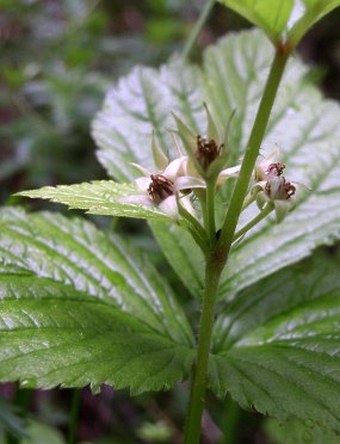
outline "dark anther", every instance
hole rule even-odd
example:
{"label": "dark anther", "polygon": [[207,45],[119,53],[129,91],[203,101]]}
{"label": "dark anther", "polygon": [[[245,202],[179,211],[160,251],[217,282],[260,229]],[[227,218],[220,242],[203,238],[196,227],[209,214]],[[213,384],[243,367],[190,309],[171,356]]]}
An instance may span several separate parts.
{"label": "dark anther", "polygon": [[266,170],[266,173],[270,175],[279,176],[281,176],[286,166],[282,163],[278,162],[277,163],[273,163],[268,166]]}
{"label": "dark anther", "polygon": [[290,182],[286,181],[285,177],[281,176],[278,178],[276,177],[268,180],[266,183],[265,188],[266,193],[273,199],[278,199],[287,200],[291,198],[296,192],[296,187]]}
{"label": "dark anther", "polygon": [[267,181],[265,185],[265,190],[268,195],[270,195],[271,189],[271,185],[270,181]]}
{"label": "dark anther", "polygon": [[209,140],[198,135],[197,138],[197,149],[195,155],[196,159],[203,169],[205,172],[212,162],[220,155],[223,145],[218,146],[214,139]]}
{"label": "dark anther", "polygon": [[168,197],[174,194],[174,184],[171,180],[164,176],[159,174],[155,174],[150,176],[151,182],[148,188],[148,192],[155,204],[159,204]]}
{"label": "dark anther", "polygon": [[296,187],[290,182],[285,182],[284,187],[284,188],[287,198],[288,199],[294,195],[295,195],[296,191]]}

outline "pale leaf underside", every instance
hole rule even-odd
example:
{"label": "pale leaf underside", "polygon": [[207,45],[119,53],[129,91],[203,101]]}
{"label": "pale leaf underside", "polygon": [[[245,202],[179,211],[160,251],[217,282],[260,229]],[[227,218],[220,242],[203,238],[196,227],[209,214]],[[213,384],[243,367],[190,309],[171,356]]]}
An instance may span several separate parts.
{"label": "pale leaf underside", "polygon": [[[273,49],[260,31],[249,31],[239,34],[231,35],[206,51],[202,71],[187,65],[176,59],[158,71],[140,67],[136,69],[109,92],[103,108],[93,122],[93,134],[99,146],[98,157],[110,174],[121,180],[127,180],[132,175],[127,166],[122,166],[125,160],[139,162],[152,171],[150,151],[150,135],[153,127],[159,136],[164,150],[173,152],[173,144],[166,129],[175,126],[170,111],[174,111],[194,130],[202,133],[205,127],[203,101],[207,103],[212,114],[221,128],[226,125],[232,112],[236,110],[230,129],[229,140],[230,165],[236,164],[244,152],[273,55]],[[251,231],[232,253],[222,281],[220,297],[236,293],[247,286],[276,271],[309,255],[318,245],[334,243],[340,236],[340,124],[340,110],[336,103],[323,99],[317,89],[307,81],[307,70],[295,56],[290,62],[281,86],[262,149],[262,153],[269,153],[277,143],[287,166],[285,174],[288,179],[305,184],[311,191],[299,186],[296,207],[280,225],[271,217]],[[185,241],[185,248],[180,249],[184,231],[175,227],[161,229],[157,223],[156,236],[169,261],[191,291],[199,297],[197,289],[203,285],[203,257],[190,239]],[[220,212],[226,209],[233,181],[217,204]],[[258,212],[255,204],[242,216],[239,227]]]}

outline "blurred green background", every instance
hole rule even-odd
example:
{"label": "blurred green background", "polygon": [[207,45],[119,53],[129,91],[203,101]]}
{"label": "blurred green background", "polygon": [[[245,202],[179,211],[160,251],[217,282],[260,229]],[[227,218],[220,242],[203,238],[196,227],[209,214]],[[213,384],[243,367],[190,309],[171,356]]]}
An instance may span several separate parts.
{"label": "blurred green background", "polygon": [[[181,51],[205,2],[196,0],[0,0],[0,204],[5,205],[15,202],[10,194],[20,189],[105,178],[105,173],[96,160],[94,143],[90,136],[90,121],[101,105],[106,90],[120,76],[124,75],[136,64],[159,66],[174,52]],[[187,394],[180,386],[170,393],[129,398],[127,393],[104,387],[100,395],[93,397],[89,391],[52,390],[47,392],[18,390],[14,384],[0,385],[0,442],[63,443],[69,433],[68,424],[70,409],[79,405],[79,424],[77,436],[79,442],[111,443],[180,443]],[[241,412],[229,399],[222,403],[210,398],[208,404],[211,416],[206,415],[204,422],[204,443],[279,443],[277,424],[265,424],[259,415]],[[340,11],[336,10],[309,33],[299,48],[300,55],[314,66],[313,77],[328,97],[340,99]],[[198,63],[203,49],[225,33],[247,27],[247,23],[239,17],[217,4],[214,8],[198,39],[191,59]],[[152,244],[155,263],[170,273],[156,247]],[[143,228],[138,228],[138,242],[142,245],[149,241]],[[136,226],[130,222],[119,228],[124,232],[135,231]],[[224,427],[232,432],[226,440],[220,441],[221,432]],[[47,202],[33,203],[35,208],[46,208]],[[173,274],[168,274],[174,285],[180,285]],[[108,224],[107,220],[97,218],[97,224]],[[27,431],[31,438],[19,438]]]}

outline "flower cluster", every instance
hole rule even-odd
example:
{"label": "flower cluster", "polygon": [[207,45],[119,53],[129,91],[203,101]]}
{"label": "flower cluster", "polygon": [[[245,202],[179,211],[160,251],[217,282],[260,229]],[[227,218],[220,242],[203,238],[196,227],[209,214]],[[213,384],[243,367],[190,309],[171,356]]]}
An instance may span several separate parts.
{"label": "flower cluster", "polygon": [[219,145],[214,139],[203,138],[201,135],[197,135],[197,145],[196,143],[197,148],[195,154],[195,158],[200,166],[202,167],[204,171],[208,171],[210,166],[220,155],[224,147],[223,143]]}
{"label": "flower cluster", "polygon": [[170,162],[158,144],[153,134],[152,141],[152,151],[155,164],[158,172],[149,172],[139,165],[133,164],[144,175],[134,180],[141,194],[124,198],[125,202],[150,206],[155,206],[170,217],[177,219],[179,212],[178,204],[182,206],[187,211],[194,215],[194,211],[191,201],[196,190],[206,188],[208,180],[212,178],[219,187],[225,180],[238,174],[240,166],[225,168],[227,158],[225,148],[217,131],[216,126],[207,108],[206,107],[208,125],[207,126],[207,136],[196,135],[190,130],[185,125],[178,117],[174,115],[177,126],[176,134],[181,139],[184,150],[177,145],[178,157]]}
{"label": "flower cluster", "polygon": [[[188,158],[185,156],[181,156],[170,162],[163,169],[159,168],[165,164],[159,162],[159,155],[162,154],[159,147],[156,148],[156,143],[153,139],[153,146],[154,158],[156,165],[160,170],[156,173],[151,173],[138,165],[134,165],[143,173],[143,176],[136,179],[135,183],[141,194],[136,196],[130,196],[130,202],[136,203],[148,206],[156,206],[167,215],[175,219],[178,217],[178,204],[179,199],[182,206],[188,211],[193,213],[193,209],[191,203],[189,193],[194,189],[205,187],[204,181],[198,177],[191,176],[188,172]],[[159,150],[158,155],[155,155],[155,149]]]}
{"label": "flower cluster", "polygon": [[[124,198],[125,202],[147,206],[154,206],[175,220],[179,219],[180,209],[196,217],[193,205],[193,197],[198,196],[201,200],[204,195],[198,190],[204,190],[209,185],[218,187],[231,177],[237,176],[240,170],[240,165],[225,168],[228,161],[228,151],[225,145],[226,135],[221,136],[213,119],[207,107],[205,106],[207,117],[207,130],[204,136],[192,132],[178,116],[174,115],[177,128],[174,133],[178,157],[171,161],[166,156],[153,135],[151,147],[154,160],[157,170],[152,172],[146,170],[139,165],[133,164],[143,175],[134,181],[139,193]],[[276,147],[268,157],[261,156],[255,165],[254,176],[254,183],[244,206],[256,200],[259,209],[275,209],[277,221],[283,220],[295,199],[296,183],[287,180],[283,175],[286,166],[279,159],[279,151]]]}

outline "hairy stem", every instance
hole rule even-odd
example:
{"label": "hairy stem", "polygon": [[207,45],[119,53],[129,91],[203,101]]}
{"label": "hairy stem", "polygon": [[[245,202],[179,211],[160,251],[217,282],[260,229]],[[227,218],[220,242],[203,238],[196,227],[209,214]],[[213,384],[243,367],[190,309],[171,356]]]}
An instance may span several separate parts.
{"label": "hairy stem", "polygon": [[249,184],[256,160],[259,154],[260,147],[263,140],[273,105],[282,77],[288,59],[292,49],[280,46],[276,51],[269,75],[250,136],[238,179],[230,202],[222,228],[219,240],[219,245],[224,249],[227,257],[233,239],[237,224],[248,189]]}
{"label": "hairy stem", "polygon": [[208,0],[201,12],[201,13],[191,32],[184,48],[182,54],[183,59],[187,59],[189,56],[198,37],[216,1],[217,0]]}
{"label": "hairy stem", "polygon": [[184,444],[194,444],[199,442],[201,427],[201,419],[203,411],[206,388],[206,380],[211,342],[212,330],[214,322],[214,312],[215,302],[220,274],[220,270],[217,269],[213,261],[211,260],[206,263],[206,285],[202,305],[202,310],[199,329],[199,341],[196,364],[193,370],[193,379],[190,396],[188,413],[186,418],[185,435]]}
{"label": "hairy stem", "polygon": [[[288,45],[280,45],[277,49],[258,110],[249,140],[241,169],[221,231],[219,239],[215,241],[215,235],[208,220],[211,202],[206,202],[205,218],[207,233],[210,239],[210,248],[206,255],[205,291],[203,298],[199,331],[197,355],[192,377],[192,383],[185,429],[184,444],[195,444],[199,443],[201,427],[201,420],[204,406],[211,340],[214,321],[215,304],[221,272],[226,264],[235,233],[237,224],[248,189],[249,183],[264,135],[282,76],[291,51]],[[206,197],[211,200],[214,196],[207,192]]]}

